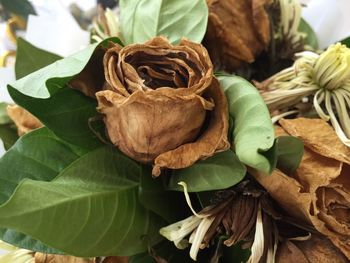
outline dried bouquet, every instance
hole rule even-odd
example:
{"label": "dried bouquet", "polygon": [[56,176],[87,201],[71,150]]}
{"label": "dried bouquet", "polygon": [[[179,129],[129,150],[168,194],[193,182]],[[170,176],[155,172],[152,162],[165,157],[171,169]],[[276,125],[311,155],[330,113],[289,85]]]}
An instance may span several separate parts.
{"label": "dried bouquet", "polygon": [[16,75],[17,81],[8,85],[8,91],[16,104],[0,106],[0,126],[18,131],[19,139],[0,133],[8,150],[0,160],[0,240],[0,246],[10,250],[0,262],[105,262],[208,262],[212,263],[241,262],[348,262],[350,258],[350,125],[350,48],[340,43],[330,46],[326,51],[318,50],[315,34],[301,17],[301,7],[297,0],[198,0],[187,1],[166,0],[120,0],[119,15],[101,8],[92,26],[91,45],[71,56],[63,58],[38,48],[22,39],[17,39]]}

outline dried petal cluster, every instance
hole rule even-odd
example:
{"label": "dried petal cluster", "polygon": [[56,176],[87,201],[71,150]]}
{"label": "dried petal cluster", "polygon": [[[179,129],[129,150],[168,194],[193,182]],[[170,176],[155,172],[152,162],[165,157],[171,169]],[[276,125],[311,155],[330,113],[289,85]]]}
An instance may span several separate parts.
{"label": "dried petal cluster", "polygon": [[[276,253],[279,235],[275,220],[279,220],[282,218],[275,210],[265,191],[248,181],[244,181],[233,189],[216,193],[214,204],[206,207],[198,214],[193,211],[194,215],[161,229],[159,233],[169,240],[173,241],[177,248],[184,249],[191,243],[190,255],[192,259],[196,260],[199,250],[208,247],[217,241],[217,236],[227,236],[223,244],[229,247],[235,245],[240,242],[244,242],[251,250],[250,263],[267,262],[273,262]],[[188,241],[185,237],[189,236]]]}
{"label": "dried petal cluster", "polygon": [[198,160],[211,156],[215,153],[226,150],[229,146],[227,138],[228,122],[228,111],[226,98],[217,81],[213,76],[213,68],[208,54],[204,46],[183,39],[179,45],[172,46],[165,37],[157,37],[143,44],[135,44],[123,47],[116,44],[108,49],[104,57],[104,69],[106,81],[104,90],[96,93],[99,111],[105,115],[105,121],[110,139],[120,150],[133,159],[146,163],[154,161],[153,175],[158,176],[161,172],[161,168],[167,168],[176,169],[188,167]]}
{"label": "dried petal cluster", "polygon": [[269,0],[207,0],[209,11],[208,27],[204,42],[214,63],[229,71],[232,71],[240,67],[242,63],[252,63],[259,54],[269,45],[270,39],[270,23],[268,15],[265,8],[273,2]]}
{"label": "dried petal cluster", "polygon": [[349,113],[350,105],[350,49],[340,43],[331,45],[330,47],[320,55],[310,51],[306,51],[296,54],[298,58],[291,67],[285,69],[259,84],[256,86],[260,89],[266,103],[271,111],[275,111],[285,117],[290,113],[302,112],[300,106],[302,99],[312,100],[313,107],[319,117],[326,121],[330,120],[338,136],[344,144],[350,147],[350,117]]}
{"label": "dried petal cluster", "polygon": [[325,121],[318,119],[310,119],[301,118],[292,120],[281,120],[280,123],[284,129],[278,128],[277,135],[289,134],[299,138],[305,143],[305,151],[301,164],[295,174],[287,175],[277,170],[270,176],[256,174],[255,177],[267,190],[274,199],[291,215],[313,226],[322,234],[328,237],[334,245],[340,249],[349,260],[350,258],[350,180],[349,174],[350,170],[350,151],[338,138],[334,131]]}

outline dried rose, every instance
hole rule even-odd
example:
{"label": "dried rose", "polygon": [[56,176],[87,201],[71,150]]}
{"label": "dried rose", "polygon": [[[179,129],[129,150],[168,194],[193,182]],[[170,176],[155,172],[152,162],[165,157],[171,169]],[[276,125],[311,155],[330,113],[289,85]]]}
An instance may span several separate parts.
{"label": "dried rose", "polygon": [[205,36],[204,43],[208,50],[214,63],[231,72],[241,66],[242,62],[249,63],[254,62],[256,56],[266,49],[270,41],[270,22],[265,7],[273,1],[267,0],[207,0],[209,11],[209,16],[207,32]]}
{"label": "dried rose", "polygon": [[157,37],[145,43],[129,45],[123,48],[116,44],[108,49],[104,57],[104,68],[106,81],[105,90],[96,93],[99,111],[105,115],[105,121],[110,139],[120,150],[133,159],[146,163],[154,161],[153,175],[158,176],[163,168],[177,169],[188,167],[198,160],[206,158],[217,152],[223,151],[229,148],[229,143],[227,139],[228,125],[228,108],[226,98],[217,81],[213,76],[213,67],[206,49],[201,45],[183,39],[179,45],[172,46],[165,37]]}
{"label": "dried rose", "polygon": [[[350,149],[341,143],[334,131],[325,121],[318,119],[308,119],[301,118],[292,120],[281,120],[280,123],[286,132],[301,139],[305,145],[305,152],[301,163],[296,173],[288,176],[277,170],[271,176],[267,176],[256,174],[254,176],[266,189],[275,200],[291,215],[310,224],[322,234],[329,238],[335,246],[339,248],[349,260],[350,258],[350,183],[349,177],[350,167]],[[282,129],[279,129],[277,133],[282,134]]]}
{"label": "dried rose", "polygon": [[19,136],[21,136],[35,129],[42,127],[43,125],[38,119],[26,110],[23,108],[17,105],[9,105],[7,108],[7,112],[9,116],[17,126]]}

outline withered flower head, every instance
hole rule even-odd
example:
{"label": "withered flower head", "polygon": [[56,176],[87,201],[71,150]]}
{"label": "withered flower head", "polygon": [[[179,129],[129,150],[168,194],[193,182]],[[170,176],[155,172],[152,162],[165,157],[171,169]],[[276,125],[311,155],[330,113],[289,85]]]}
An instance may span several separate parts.
{"label": "withered flower head", "polygon": [[293,216],[311,225],[318,231],[325,236],[329,238],[332,243],[341,250],[348,259],[350,259],[350,179],[349,175],[350,169],[350,152],[349,148],[342,144],[332,129],[325,121],[318,119],[310,119],[300,118],[292,120],[281,120],[280,124],[284,127],[277,130],[279,135],[288,134],[299,138],[305,143],[305,152],[301,163],[295,174],[285,175],[281,171],[277,170],[270,176],[255,174],[255,178],[261,183],[274,199]]}
{"label": "withered flower head", "polygon": [[254,62],[256,56],[260,54],[269,45],[270,39],[270,23],[268,15],[265,8],[271,4],[272,0],[207,0],[209,11],[209,16],[207,32],[205,36],[204,43],[208,50],[214,63],[227,70],[232,71],[240,67],[242,63],[250,63]]}
{"label": "withered flower head", "polygon": [[227,139],[228,121],[228,108],[226,98],[217,81],[213,76],[213,68],[206,49],[201,45],[183,39],[178,45],[174,46],[169,43],[166,38],[157,37],[143,44],[135,44],[124,47],[116,45],[108,49],[104,57],[104,68],[106,81],[105,90],[96,93],[99,111],[105,115],[105,121],[110,139],[120,150],[133,159],[143,162],[154,162],[153,175],[158,176],[161,168],[178,169],[188,167],[198,160],[206,158],[217,152],[226,150],[230,146]]}
{"label": "withered flower head", "polygon": [[[214,243],[220,235],[227,237],[223,244],[229,247],[234,245],[242,241],[251,249],[251,255],[248,262],[252,263],[265,262],[274,262],[279,236],[276,221],[282,218],[275,210],[265,191],[248,181],[244,181],[232,190],[226,190],[218,193],[216,200],[213,201],[213,205],[205,207],[202,211],[197,214],[192,208],[186,188],[186,184],[181,183],[184,187],[186,198],[194,214],[188,218],[163,228],[162,228],[159,233],[171,241],[180,249],[184,249],[191,243],[190,255],[192,259],[196,260],[199,249],[203,249]],[[186,239],[187,235],[190,238]]]}
{"label": "withered flower head", "polygon": [[[304,99],[312,101],[313,107],[319,117],[326,121],[330,121],[338,136],[344,144],[350,147],[350,116],[349,112],[350,106],[350,48],[338,43],[331,46],[320,55],[316,53],[308,51],[302,52],[297,54],[297,59],[292,67],[287,68],[276,74],[258,85],[265,101],[271,111],[286,112],[287,115],[290,109],[299,110],[296,106]],[[289,112],[295,113],[293,110]]]}

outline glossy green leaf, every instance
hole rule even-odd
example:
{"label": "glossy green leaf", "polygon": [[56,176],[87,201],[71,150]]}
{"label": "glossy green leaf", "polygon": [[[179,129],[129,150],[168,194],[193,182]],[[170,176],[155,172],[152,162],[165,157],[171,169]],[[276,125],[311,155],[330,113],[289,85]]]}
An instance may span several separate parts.
{"label": "glossy green leaf", "polygon": [[66,141],[86,149],[93,149],[102,145],[96,134],[89,128],[89,120],[97,115],[96,109],[97,105],[97,101],[80,93],[80,92],[67,87],[60,89],[49,98],[45,99],[39,99],[24,95],[18,91],[10,87],[9,92],[12,98],[21,106],[25,108],[34,115],[39,118],[42,123],[53,131],[57,136]]}
{"label": "glossy green leaf", "polygon": [[[164,263],[188,263],[195,262],[189,258],[189,249],[181,250],[176,248],[173,243],[168,241],[169,240],[165,240],[160,243],[153,247],[152,247],[151,251],[152,255],[151,256],[149,252],[142,253],[131,257],[130,258],[128,263],[162,263],[164,262],[159,260],[161,259],[165,260]],[[158,261],[153,257],[157,257]]]}
{"label": "glossy green leaf", "polygon": [[23,77],[50,64],[62,58],[62,57],[44,50],[38,48],[34,46],[30,43],[21,38],[17,38],[17,44],[16,61],[15,66],[16,80]]}
{"label": "glossy green leaf", "polygon": [[[20,182],[25,178],[34,180],[45,181],[51,181],[65,168],[74,161],[86,153],[85,151],[62,141],[54,135],[51,131],[46,128],[41,128],[25,135],[20,138],[15,144],[0,160],[0,204],[4,204],[10,197]],[[0,239],[17,246],[36,251],[40,251],[49,253],[53,252],[57,253],[58,251],[47,247],[40,242],[22,234],[10,229],[0,229]]]}
{"label": "glossy green leaf", "polygon": [[17,247],[27,249],[33,251],[52,254],[62,254],[64,253],[56,249],[51,248],[43,244],[43,243],[28,236],[10,229],[0,229],[0,239]]}
{"label": "glossy green leaf", "polygon": [[184,197],[183,193],[171,191],[166,191],[166,186],[163,181],[163,177],[152,178],[151,172],[152,168],[148,166],[142,166],[142,172],[140,178],[139,195],[139,199],[142,205],[146,208],[160,216],[164,219],[169,223],[177,221],[187,216],[186,212],[188,212],[188,207]]}
{"label": "glossy green leaf", "polygon": [[228,100],[229,108],[229,114],[233,121],[233,140],[232,144],[239,160],[243,163],[253,168],[268,174],[272,172],[276,165],[277,160],[276,155],[276,148],[274,144],[274,129],[268,109],[259,93],[255,87],[243,78],[235,76],[221,75],[218,78],[225,93]]}
{"label": "glossy green leaf", "polygon": [[18,15],[25,19],[27,19],[28,15],[32,14],[34,15],[36,14],[35,10],[32,5],[28,0],[0,0],[0,3],[4,9],[8,12]]}
{"label": "glossy green leaf", "polygon": [[11,123],[7,124],[0,124],[0,138],[4,146],[5,150],[7,150],[16,142],[18,138],[17,129],[15,125]]}
{"label": "glossy green leaf", "polygon": [[121,27],[123,39],[126,44],[138,43],[142,43],[156,36],[166,36],[173,43],[178,43],[183,36],[195,42],[201,42],[206,31],[208,16],[208,8],[205,0],[178,1],[168,0],[120,0],[121,23]]}
{"label": "glossy green leaf", "polygon": [[242,249],[243,243],[244,242],[240,242],[230,247],[223,246],[223,257],[221,262],[228,263],[238,263],[247,262],[251,254],[251,250],[249,249]]}
{"label": "glossy green leaf", "polygon": [[218,154],[205,160],[200,161],[185,169],[173,170],[169,183],[169,189],[174,190],[182,191],[183,187],[177,184],[182,181],[186,183],[189,192],[197,192],[213,190],[226,189],[236,184],[242,180],[246,173],[246,168],[238,159],[232,150],[229,150]]}
{"label": "glossy green leaf", "polygon": [[[89,66],[89,70],[88,75],[93,74],[94,83],[97,87],[102,86],[104,80],[102,63],[103,51],[98,48],[99,44],[94,44],[72,56],[62,59],[20,79],[8,87],[9,93],[17,104],[23,107],[33,114],[49,128],[59,137],[69,142],[88,149],[93,149],[101,145],[96,135],[89,127],[89,120],[97,115],[96,107],[97,105],[96,100],[88,97],[77,91],[69,88],[69,82],[73,77],[82,72],[85,67]],[[112,38],[101,42],[100,45],[106,45],[109,41],[120,42],[118,38]]]}
{"label": "glossy green leaf", "polygon": [[106,146],[90,152],[78,159],[61,172],[55,179],[49,182],[26,179],[21,182],[14,193],[8,201],[0,207],[0,226],[13,229],[31,236],[50,246],[58,249],[68,254],[85,257],[108,255],[133,255],[147,250],[147,244],[151,245],[159,240],[158,231],[162,224],[158,217],[141,206],[138,200],[138,184],[140,169],[138,164],[116,150]]}
{"label": "glossy green leaf", "polygon": [[66,86],[66,85],[73,77],[81,72],[88,63],[100,43],[95,43],[97,44],[92,44],[83,50],[71,56],[62,59],[57,61],[18,80],[9,86],[25,95],[35,98],[47,99],[49,97],[60,89]]}
{"label": "glossy green leaf", "polygon": [[49,181],[55,178],[60,172],[86,152],[80,149],[58,139],[51,131],[46,128],[41,128],[22,136],[16,143],[0,160],[0,204],[2,204],[8,200],[19,183],[25,178],[43,181]]}
{"label": "glossy green leaf", "polygon": [[6,111],[8,105],[7,103],[1,102],[0,105],[0,125],[5,124],[7,124],[12,123],[12,122],[7,113],[7,109]]}
{"label": "glossy green leaf", "polygon": [[9,117],[7,113],[7,108],[8,104],[4,102],[0,103],[0,138],[4,146],[5,150],[8,150],[16,141],[18,139],[17,128]]}
{"label": "glossy green leaf", "polygon": [[315,33],[309,24],[302,18],[301,18],[298,30],[306,34],[305,44],[310,46],[316,50],[318,49],[318,42],[317,37]]}
{"label": "glossy green leaf", "polygon": [[282,171],[287,174],[293,174],[299,166],[302,159],[304,149],[304,145],[302,141],[299,139],[295,137],[289,136],[281,136],[276,139],[277,143],[277,151],[278,157],[277,168],[278,168]]}
{"label": "glossy green leaf", "polygon": [[345,45],[349,48],[350,48],[350,37],[346,38],[345,39],[340,42]]}

